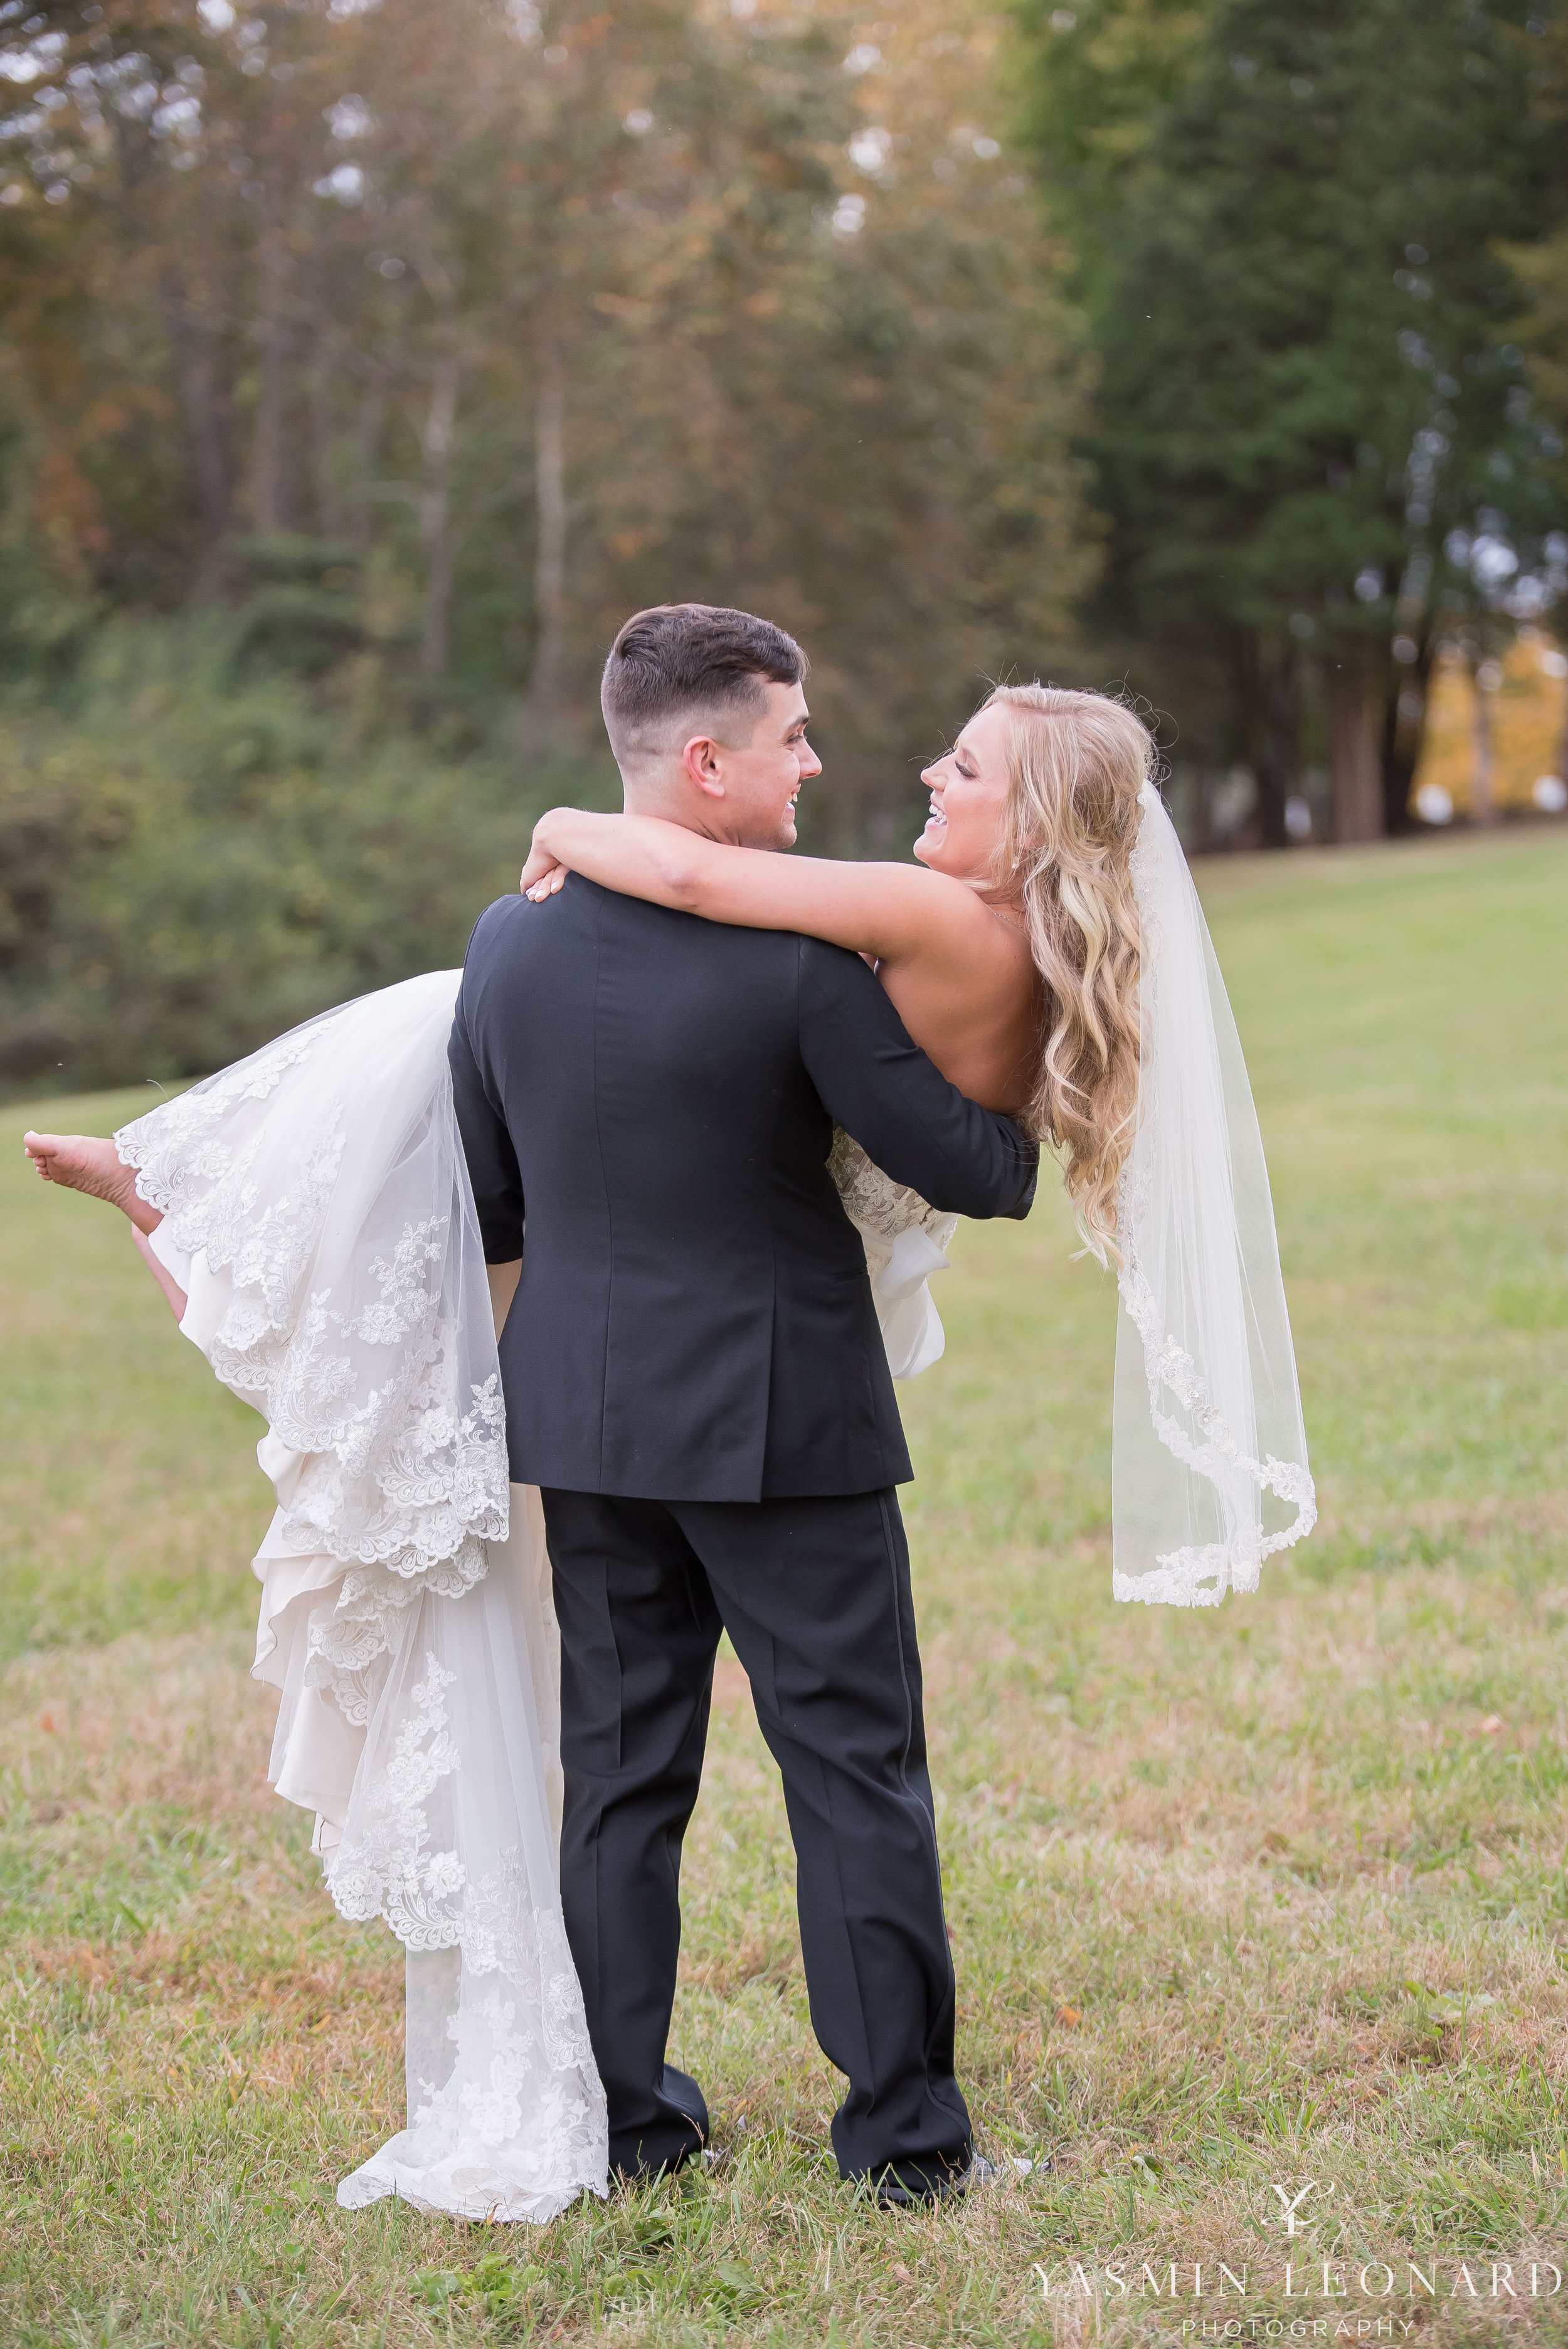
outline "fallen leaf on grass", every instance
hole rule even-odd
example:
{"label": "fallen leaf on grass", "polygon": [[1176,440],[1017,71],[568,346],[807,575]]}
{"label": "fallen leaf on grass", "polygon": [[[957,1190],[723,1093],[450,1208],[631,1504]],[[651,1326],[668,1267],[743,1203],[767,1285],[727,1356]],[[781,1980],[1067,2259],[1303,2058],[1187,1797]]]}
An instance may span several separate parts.
{"label": "fallen leaf on grass", "polygon": [[504,2253],[489,2253],[466,2273],[437,2270],[418,2271],[413,2279],[415,2289],[430,2307],[441,2307],[451,2299],[472,2299],[481,2303],[485,2315],[493,2317],[510,2313],[525,2297],[531,2286],[542,2280],[543,2271],[531,2265],[514,2266]]}
{"label": "fallen leaf on grass", "polygon": [[647,2261],[673,2247],[676,2240],[676,2230],[668,2219],[659,2213],[651,2213],[634,2220],[631,2230],[632,2240],[622,2255],[626,2261]]}
{"label": "fallen leaf on grass", "polygon": [[439,2306],[449,2298],[461,2292],[464,2280],[460,2274],[452,2271],[429,2271],[418,2272],[413,2279],[415,2289],[429,2306]]}
{"label": "fallen leaf on grass", "polygon": [[1082,2021],[1082,2011],[1065,2002],[1057,2007],[1055,2019],[1057,2026],[1066,2029],[1077,2027]]}
{"label": "fallen leaf on grass", "polygon": [[748,2269],[734,2261],[720,2261],[716,2264],[707,2296],[727,2303],[735,2310],[742,2312],[754,2308],[767,2298],[765,2289]]}
{"label": "fallen leaf on grass", "polygon": [[1491,1714],[1482,1720],[1479,1725],[1480,1733],[1484,1736],[1491,1736],[1498,1733],[1505,1727],[1501,1716]]}
{"label": "fallen leaf on grass", "polygon": [[901,2262],[894,2262],[891,2271],[895,2278],[902,2282],[907,2283],[913,2281],[911,2271]]}
{"label": "fallen leaf on grass", "polygon": [[1474,2016],[1483,2013],[1498,2004],[1496,1995],[1490,1993],[1460,1993],[1433,1992],[1414,1979],[1407,1979],[1403,1986],[1409,1994],[1421,2004],[1430,2023],[1440,2028],[1459,2027]]}

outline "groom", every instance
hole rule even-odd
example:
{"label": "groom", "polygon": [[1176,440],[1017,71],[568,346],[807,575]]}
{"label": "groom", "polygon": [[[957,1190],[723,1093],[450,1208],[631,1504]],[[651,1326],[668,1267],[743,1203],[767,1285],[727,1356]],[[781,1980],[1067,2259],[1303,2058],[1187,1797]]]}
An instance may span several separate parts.
{"label": "groom", "polygon": [[[681,1842],[699,1789],[717,1641],[727,1630],[749,1679],[759,1723],[781,1772],[797,1859],[799,1928],[814,2029],[850,2087],[831,2126],[840,2170],[902,2203],[962,2188],[972,2170],[971,2123],[954,2070],[954,1983],[943,1911],[907,1552],[893,1487],[912,1475],[859,1238],[826,1171],[835,1120],[887,1174],[948,1212],[1023,1217],[1033,1200],[1037,1154],[1013,1123],[965,1100],[913,1044],[871,970],[852,953],[791,935],[729,927],[614,894],[575,875],[546,904],[505,898],[480,917],[469,949],[450,1048],[457,1108],[489,1261],[522,1267],[500,1346],[513,1479],[541,1486],[562,1644],[563,1911],[608,2105],[611,2167],[632,2179],[677,2168],[709,2134],[701,2090],[665,2060],[677,1967]],[[777,626],[741,612],[686,604],[640,612],[621,629],[604,668],[602,704],[629,810],[753,849],[789,847],[799,789],[821,769],[808,743],[801,649]]]}

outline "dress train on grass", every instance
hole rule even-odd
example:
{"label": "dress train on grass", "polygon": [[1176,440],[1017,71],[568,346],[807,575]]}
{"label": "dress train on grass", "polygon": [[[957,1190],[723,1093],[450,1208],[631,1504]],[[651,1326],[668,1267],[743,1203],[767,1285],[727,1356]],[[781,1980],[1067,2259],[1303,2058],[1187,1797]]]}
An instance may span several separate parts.
{"label": "dress train on grass", "polygon": [[115,1141],[143,1196],[164,1213],[150,1246],[190,1300],[181,1325],[223,1381],[268,1422],[257,1454],[279,1504],[254,1565],[263,1588],[254,1674],[281,1692],[270,1776],[281,1795],[316,1813],[314,1840],[334,1902],[347,1919],[384,1918],[407,1950],[407,2126],[338,2188],[349,2208],[388,2195],[465,2218],[544,2220],[607,2180],[607,2120],[558,1896],[558,1649],[538,1495],[508,1485],[502,1401],[488,1278],[451,1102],[447,1050],[459,972],[419,978],[326,1013],[120,1131]]}

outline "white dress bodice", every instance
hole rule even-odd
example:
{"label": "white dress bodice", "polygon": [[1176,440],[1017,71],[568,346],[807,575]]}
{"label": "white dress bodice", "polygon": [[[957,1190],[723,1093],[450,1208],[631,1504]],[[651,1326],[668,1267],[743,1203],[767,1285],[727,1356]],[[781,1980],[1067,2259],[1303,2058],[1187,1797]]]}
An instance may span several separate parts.
{"label": "white dress bodice", "polygon": [[914,1377],[935,1362],[944,1350],[944,1331],[928,1286],[934,1274],[948,1268],[947,1250],[957,1225],[958,1216],[934,1208],[916,1191],[897,1183],[873,1164],[862,1147],[841,1128],[836,1128],[828,1168],[865,1249],[873,1298],[892,1376],[897,1380]]}

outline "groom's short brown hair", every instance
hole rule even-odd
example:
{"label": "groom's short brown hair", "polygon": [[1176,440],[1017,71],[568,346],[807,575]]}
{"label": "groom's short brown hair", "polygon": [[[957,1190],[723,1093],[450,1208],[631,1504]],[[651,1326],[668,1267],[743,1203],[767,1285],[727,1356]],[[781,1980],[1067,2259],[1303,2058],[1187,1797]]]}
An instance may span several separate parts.
{"label": "groom's short brown hair", "polygon": [[650,607],[633,616],[620,629],[606,660],[601,692],[602,708],[612,747],[619,760],[672,749],[671,736],[679,719],[702,713],[718,717],[749,714],[752,727],[762,708],[765,683],[799,684],[807,674],[807,657],[794,639],[772,623],[741,610],[689,603]]}

